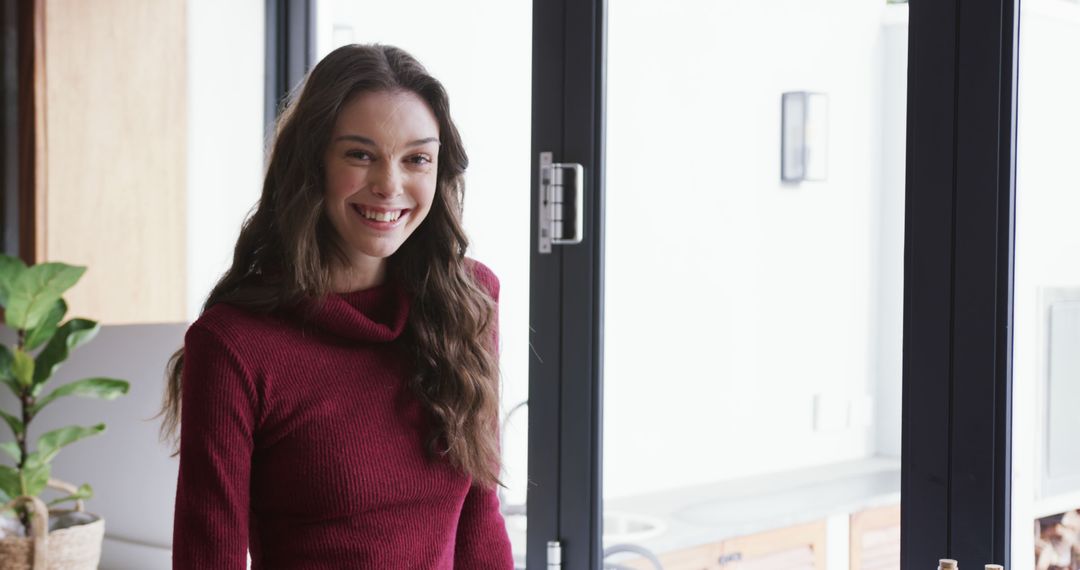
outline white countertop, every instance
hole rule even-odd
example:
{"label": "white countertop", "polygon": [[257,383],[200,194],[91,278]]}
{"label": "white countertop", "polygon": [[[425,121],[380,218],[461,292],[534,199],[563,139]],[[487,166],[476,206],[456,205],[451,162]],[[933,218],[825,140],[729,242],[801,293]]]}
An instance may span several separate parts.
{"label": "white countertop", "polygon": [[900,503],[900,464],[896,458],[870,458],[859,460],[655,493],[605,500],[605,511],[638,514],[663,521],[667,527],[663,534],[634,543],[658,554],[735,537],[817,521],[832,515],[852,513],[869,508]]}
{"label": "white countertop", "polygon": [[[854,513],[864,509],[900,503],[900,462],[894,458],[869,458],[772,474],[605,500],[604,509],[607,516],[616,517],[621,515],[660,522],[664,531],[629,542],[645,548],[657,555],[735,537],[817,521],[833,515]],[[522,553],[525,540],[525,526],[520,517],[506,517],[515,553]],[[611,536],[605,532],[605,547],[624,542],[632,534]]]}

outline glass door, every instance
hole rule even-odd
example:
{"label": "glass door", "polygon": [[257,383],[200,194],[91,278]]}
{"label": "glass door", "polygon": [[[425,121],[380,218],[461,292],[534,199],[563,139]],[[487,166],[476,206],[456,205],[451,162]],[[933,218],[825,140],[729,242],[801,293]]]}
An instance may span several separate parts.
{"label": "glass door", "polygon": [[783,1],[739,2],[610,0],[607,7],[603,408],[603,559],[611,567],[672,570],[710,568],[895,568],[900,566],[900,470],[906,95],[908,5],[858,0],[805,3]]}

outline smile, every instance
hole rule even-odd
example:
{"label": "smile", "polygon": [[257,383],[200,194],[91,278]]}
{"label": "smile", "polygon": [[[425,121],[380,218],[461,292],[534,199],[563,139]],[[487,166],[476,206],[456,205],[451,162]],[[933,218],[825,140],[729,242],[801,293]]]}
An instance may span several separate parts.
{"label": "smile", "polygon": [[398,226],[402,219],[406,217],[411,210],[407,209],[384,209],[368,207],[353,203],[349,205],[360,217],[362,222],[371,227],[378,229],[391,229]]}

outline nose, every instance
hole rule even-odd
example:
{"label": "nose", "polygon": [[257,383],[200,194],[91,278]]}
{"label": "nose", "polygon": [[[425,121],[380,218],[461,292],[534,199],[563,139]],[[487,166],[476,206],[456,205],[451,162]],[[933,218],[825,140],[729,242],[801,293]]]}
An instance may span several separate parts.
{"label": "nose", "polygon": [[370,189],[372,193],[384,199],[391,199],[396,197],[403,193],[402,177],[400,172],[394,161],[387,160],[377,161],[375,168],[373,168]]}

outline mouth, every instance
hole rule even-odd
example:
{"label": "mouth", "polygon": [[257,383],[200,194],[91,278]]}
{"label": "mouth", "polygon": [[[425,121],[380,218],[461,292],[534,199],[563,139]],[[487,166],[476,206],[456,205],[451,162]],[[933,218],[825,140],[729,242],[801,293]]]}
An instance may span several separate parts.
{"label": "mouth", "polygon": [[385,230],[392,229],[402,224],[412,210],[410,209],[388,209],[365,206],[355,203],[351,203],[351,208],[358,216],[362,223],[368,226],[376,229]]}

